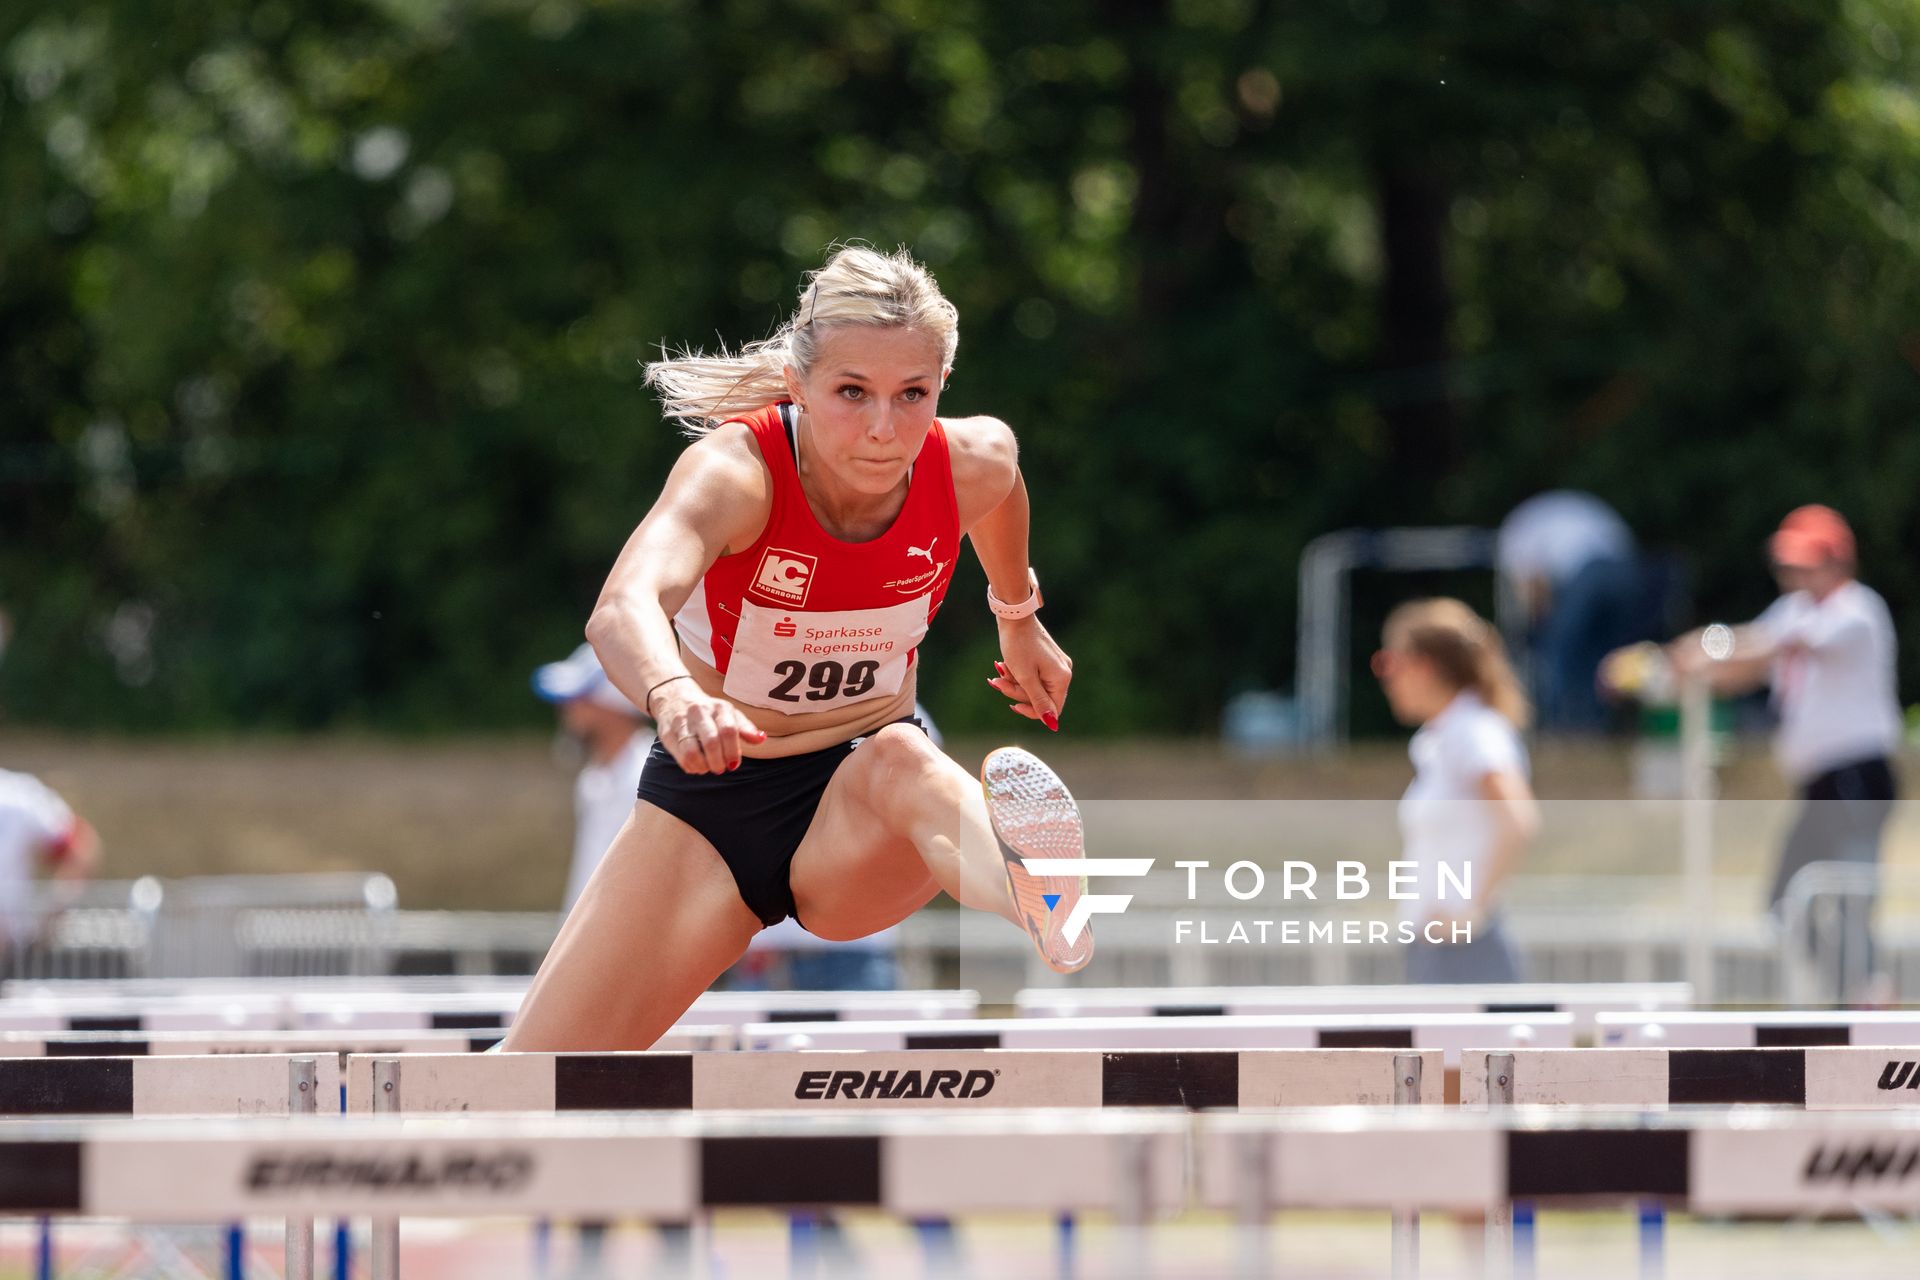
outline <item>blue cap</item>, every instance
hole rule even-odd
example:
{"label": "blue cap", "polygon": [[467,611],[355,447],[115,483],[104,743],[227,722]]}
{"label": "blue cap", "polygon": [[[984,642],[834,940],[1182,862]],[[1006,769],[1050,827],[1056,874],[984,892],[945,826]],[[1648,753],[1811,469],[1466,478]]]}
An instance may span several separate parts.
{"label": "blue cap", "polygon": [[640,712],[608,679],[591,645],[583,643],[566,659],[540,666],[533,673],[531,682],[534,692],[545,701],[556,704],[587,698],[602,706],[637,716]]}

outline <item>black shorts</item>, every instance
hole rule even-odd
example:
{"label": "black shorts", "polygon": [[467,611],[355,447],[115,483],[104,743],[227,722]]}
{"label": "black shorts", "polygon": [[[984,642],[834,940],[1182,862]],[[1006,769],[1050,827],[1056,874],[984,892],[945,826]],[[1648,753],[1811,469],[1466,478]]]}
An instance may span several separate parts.
{"label": "black shorts", "polygon": [[[738,769],[724,773],[695,775],[684,772],[657,740],[650,750],[639,781],[638,798],[684,821],[712,844],[730,870],[744,904],[768,927],[797,912],[789,877],[792,860],[809,827],[833,773],[864,739],[857,738],[818,751],[777,758],[743,757]],[[896,721],[924,729],[917,717]]]}

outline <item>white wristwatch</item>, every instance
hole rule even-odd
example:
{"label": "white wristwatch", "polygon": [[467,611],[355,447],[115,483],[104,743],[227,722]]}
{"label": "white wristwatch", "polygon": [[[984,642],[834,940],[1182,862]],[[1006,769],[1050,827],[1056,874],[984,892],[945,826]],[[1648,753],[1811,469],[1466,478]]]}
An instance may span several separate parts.
{"label": "white wristwatch", "polygon": [[990,609],[999,618],[1013,620],[1025,618],[1036,612],[1043,605],[1036,574],[1030,567],[1028,577],[1030,593],[1026,600],[1017,604],[1009,604],[1000,600],[993,592],[991,585],[988,586],[987,597]]}

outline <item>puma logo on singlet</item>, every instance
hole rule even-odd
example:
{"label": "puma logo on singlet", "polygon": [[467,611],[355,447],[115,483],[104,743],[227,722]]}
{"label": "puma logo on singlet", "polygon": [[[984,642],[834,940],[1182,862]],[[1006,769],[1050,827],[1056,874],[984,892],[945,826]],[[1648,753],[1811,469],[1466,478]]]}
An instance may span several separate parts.
{"label": "puma logo on singlet", "polygon": [[909,557],[919,556],[928,560],[929,564],[934,564],[932,552],[937,545],[938,538],[934,537],[925,548],[916,547],[909,545],[906,552]]}

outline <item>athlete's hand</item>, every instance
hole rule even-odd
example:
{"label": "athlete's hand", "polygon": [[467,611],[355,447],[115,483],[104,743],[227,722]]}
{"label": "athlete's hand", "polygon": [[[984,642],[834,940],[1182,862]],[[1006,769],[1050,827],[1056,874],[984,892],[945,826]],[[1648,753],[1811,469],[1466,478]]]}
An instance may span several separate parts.
{"label": "athlete's hand", "polygon": [[1034,615],[1021,619],[999,621],[999,636],[1003,661],[996,663],[997,677],[988,681],[993,688],[1013,700],[1011,710],[1027,718],[1038,720],[1057,733],[1072,676],[1072,662]]}
{"label": "athlete's hand", "polygon": [[728,701],[708,695],[689,679],[662,687],[654,699],[658,740],[684,772],[691,774],[723,773],[739,767],[743,743],[764,743],[767,734],[753,724],[738,708]]}

